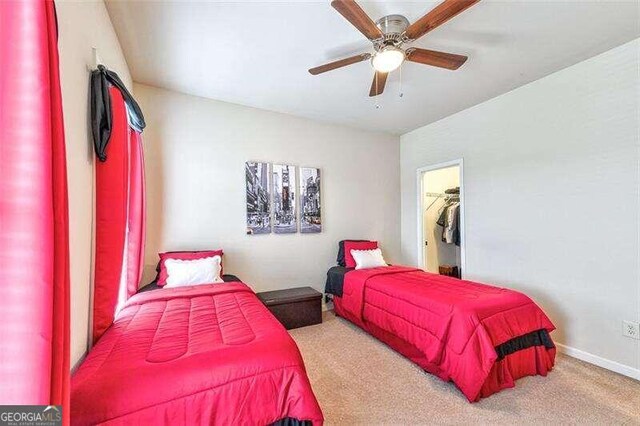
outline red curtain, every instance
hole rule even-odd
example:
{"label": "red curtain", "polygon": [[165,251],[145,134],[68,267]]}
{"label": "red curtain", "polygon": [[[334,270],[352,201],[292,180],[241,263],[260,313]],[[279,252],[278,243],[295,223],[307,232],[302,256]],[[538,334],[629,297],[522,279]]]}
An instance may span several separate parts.
{"label": "red curtain", "polygon": [[59,74],[55,7],[52,1],[38,0],[0,1],[0,298],[0,404],[31,404],[62,405],[66,425],[69,411],[69,268],[66,158]]}
{"label": "red curtain", "polygon": [[145,211],[144,188],[144,168],[141,135],[128,126],[126,106],[122,94],[117,88],[112,86],[109,91],[111,101],[112,125],[111,135],[106,150],[107,158],[105,162],[96,161],[96,241],[93,326],[93,344],[97,341],[111,324],[119,308],[130,296],[136,292],[141,278],[144,247],[144,225]]}

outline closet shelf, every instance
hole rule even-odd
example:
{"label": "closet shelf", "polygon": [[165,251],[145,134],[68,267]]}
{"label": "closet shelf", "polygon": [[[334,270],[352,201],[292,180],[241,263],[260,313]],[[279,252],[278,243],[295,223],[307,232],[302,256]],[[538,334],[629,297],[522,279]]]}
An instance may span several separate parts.
{"label": "closet shelf", "polygon": [[427,197],[432,197],[443,198],[450,197],[455,198],[459,198],[459,194],[438,193],[431,192],[426,192],[425,195]]}
{"label": "closet shelf", "polygon": [[447,198],[451,199],[451,198],[459,200],[460,197],[459,194],[437,193],[433,192],[425,192],[425,196],[435,198],[429,205],[426,209],[427,212],[440,198]]}

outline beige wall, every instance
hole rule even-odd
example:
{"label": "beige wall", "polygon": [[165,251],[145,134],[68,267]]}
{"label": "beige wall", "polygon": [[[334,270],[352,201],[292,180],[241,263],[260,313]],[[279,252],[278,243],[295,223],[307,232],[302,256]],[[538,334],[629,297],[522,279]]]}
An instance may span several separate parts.
{"label": "beige wall", "polygon": [[88,93],[89,75],[87,65],[92,63],[92,47],[97,48],[101,61],[110,69],[117,72],[127,86],[131,88],[131,77],[103,1],[64,1],[56,0],[59,31],[60,66],[66,141],[69,190],[71,293],[71,362],[73,366],[86,351],[89,322],[90,294],[92,275],[93,161],[92,141],[89,124],[89,97]]}
{"label": "beige wall", "polygon": [[[346,238],[369,238],[379,240],[386,258],[393,262],[399,258],[400,205],[399,184],[399,137],[320,123],[287,115],[196,97],[136,84],[133,88],[148,121],[144,139],[148,207],[145,282],[152,278],[159,251],[185,249],[220,248],[225,249],[224,270],[236,274],[257,291],[311,285],[319,291],[323,290],[327,269],[335,264],[338,240]],[[245,235],[246,206],[244,162],[257,160],[320,168],[322,175],[322,198],[323,230],[321,234]]]}
{"label": "beige wall", "polygon": [[[423,229],[425,241],[428,243],[424,248],[426,270],[430,272],[438,273],[440,265],[448,264],[460,266],[460,247],[453,244],[448,244],[442,241],[442,227],[436,224],[440,212],[445,203],[443,197],[434,202],[434,197],[425,197],[423,203],[424,208],[423,215]],[[423,186],[424,192],[441,193],[450,188],[459,187],[459,166],[455,166],[426,172],[423,176]],[[428,211],[425,209],[431,205]]]}
{"label": "beige wall", "polygon": [[466,277],[524,291],[543,306],[558,328],[552,336],[571,354],[640,379],[640,341],[622,336],[622,320],[640,321],[639,208],[640,89],[638,77],[640,40],[634,41],[565,69],[491,100],[401,136],[402,202],[402,251],[405,262],[417,264],[416,172],[418,168],[462,158],[464,162],[465,247]]}

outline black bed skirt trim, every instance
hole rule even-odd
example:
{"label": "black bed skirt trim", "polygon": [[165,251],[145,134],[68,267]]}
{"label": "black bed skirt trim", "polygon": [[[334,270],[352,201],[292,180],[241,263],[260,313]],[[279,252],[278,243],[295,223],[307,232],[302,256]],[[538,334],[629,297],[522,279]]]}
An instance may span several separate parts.
{"label": "black bed skirt trim", "polygon": [[495,347],[496,352],[498,356],[498,361],[515,352],[535,346],[543,346],[547,349],[551,349],[555,347],[551,339],[547,330],[541,329],[542,330],[537,330],[527,334],[513,338],[502,344]]}
{"label": "black bed skirt trim", "polygon": [[308,420],[300,420],[293,418],[288,417],[279,420],[271,424],[271,426],[312,426],[312,421]]}

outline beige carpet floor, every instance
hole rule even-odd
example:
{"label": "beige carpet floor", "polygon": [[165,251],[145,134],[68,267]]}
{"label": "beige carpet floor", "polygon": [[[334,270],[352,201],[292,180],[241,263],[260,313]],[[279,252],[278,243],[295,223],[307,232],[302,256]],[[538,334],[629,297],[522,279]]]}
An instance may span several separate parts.
{"label": "beige carpet floor", "polygon": [[323,324],[292,330],[291,334],[301,350],[313,388],[323,411],[327,424],[357,424],[364,425],[393,424],[578,424],[582,425],[617,424],[640,424],[640,382],[560,354],[557,356],[555,369],[546,377],[527,377],[518,381],[515,388],[506,390],[471,405],[454,386],[424,372],[420,368],[350,323],[327,312]]}

